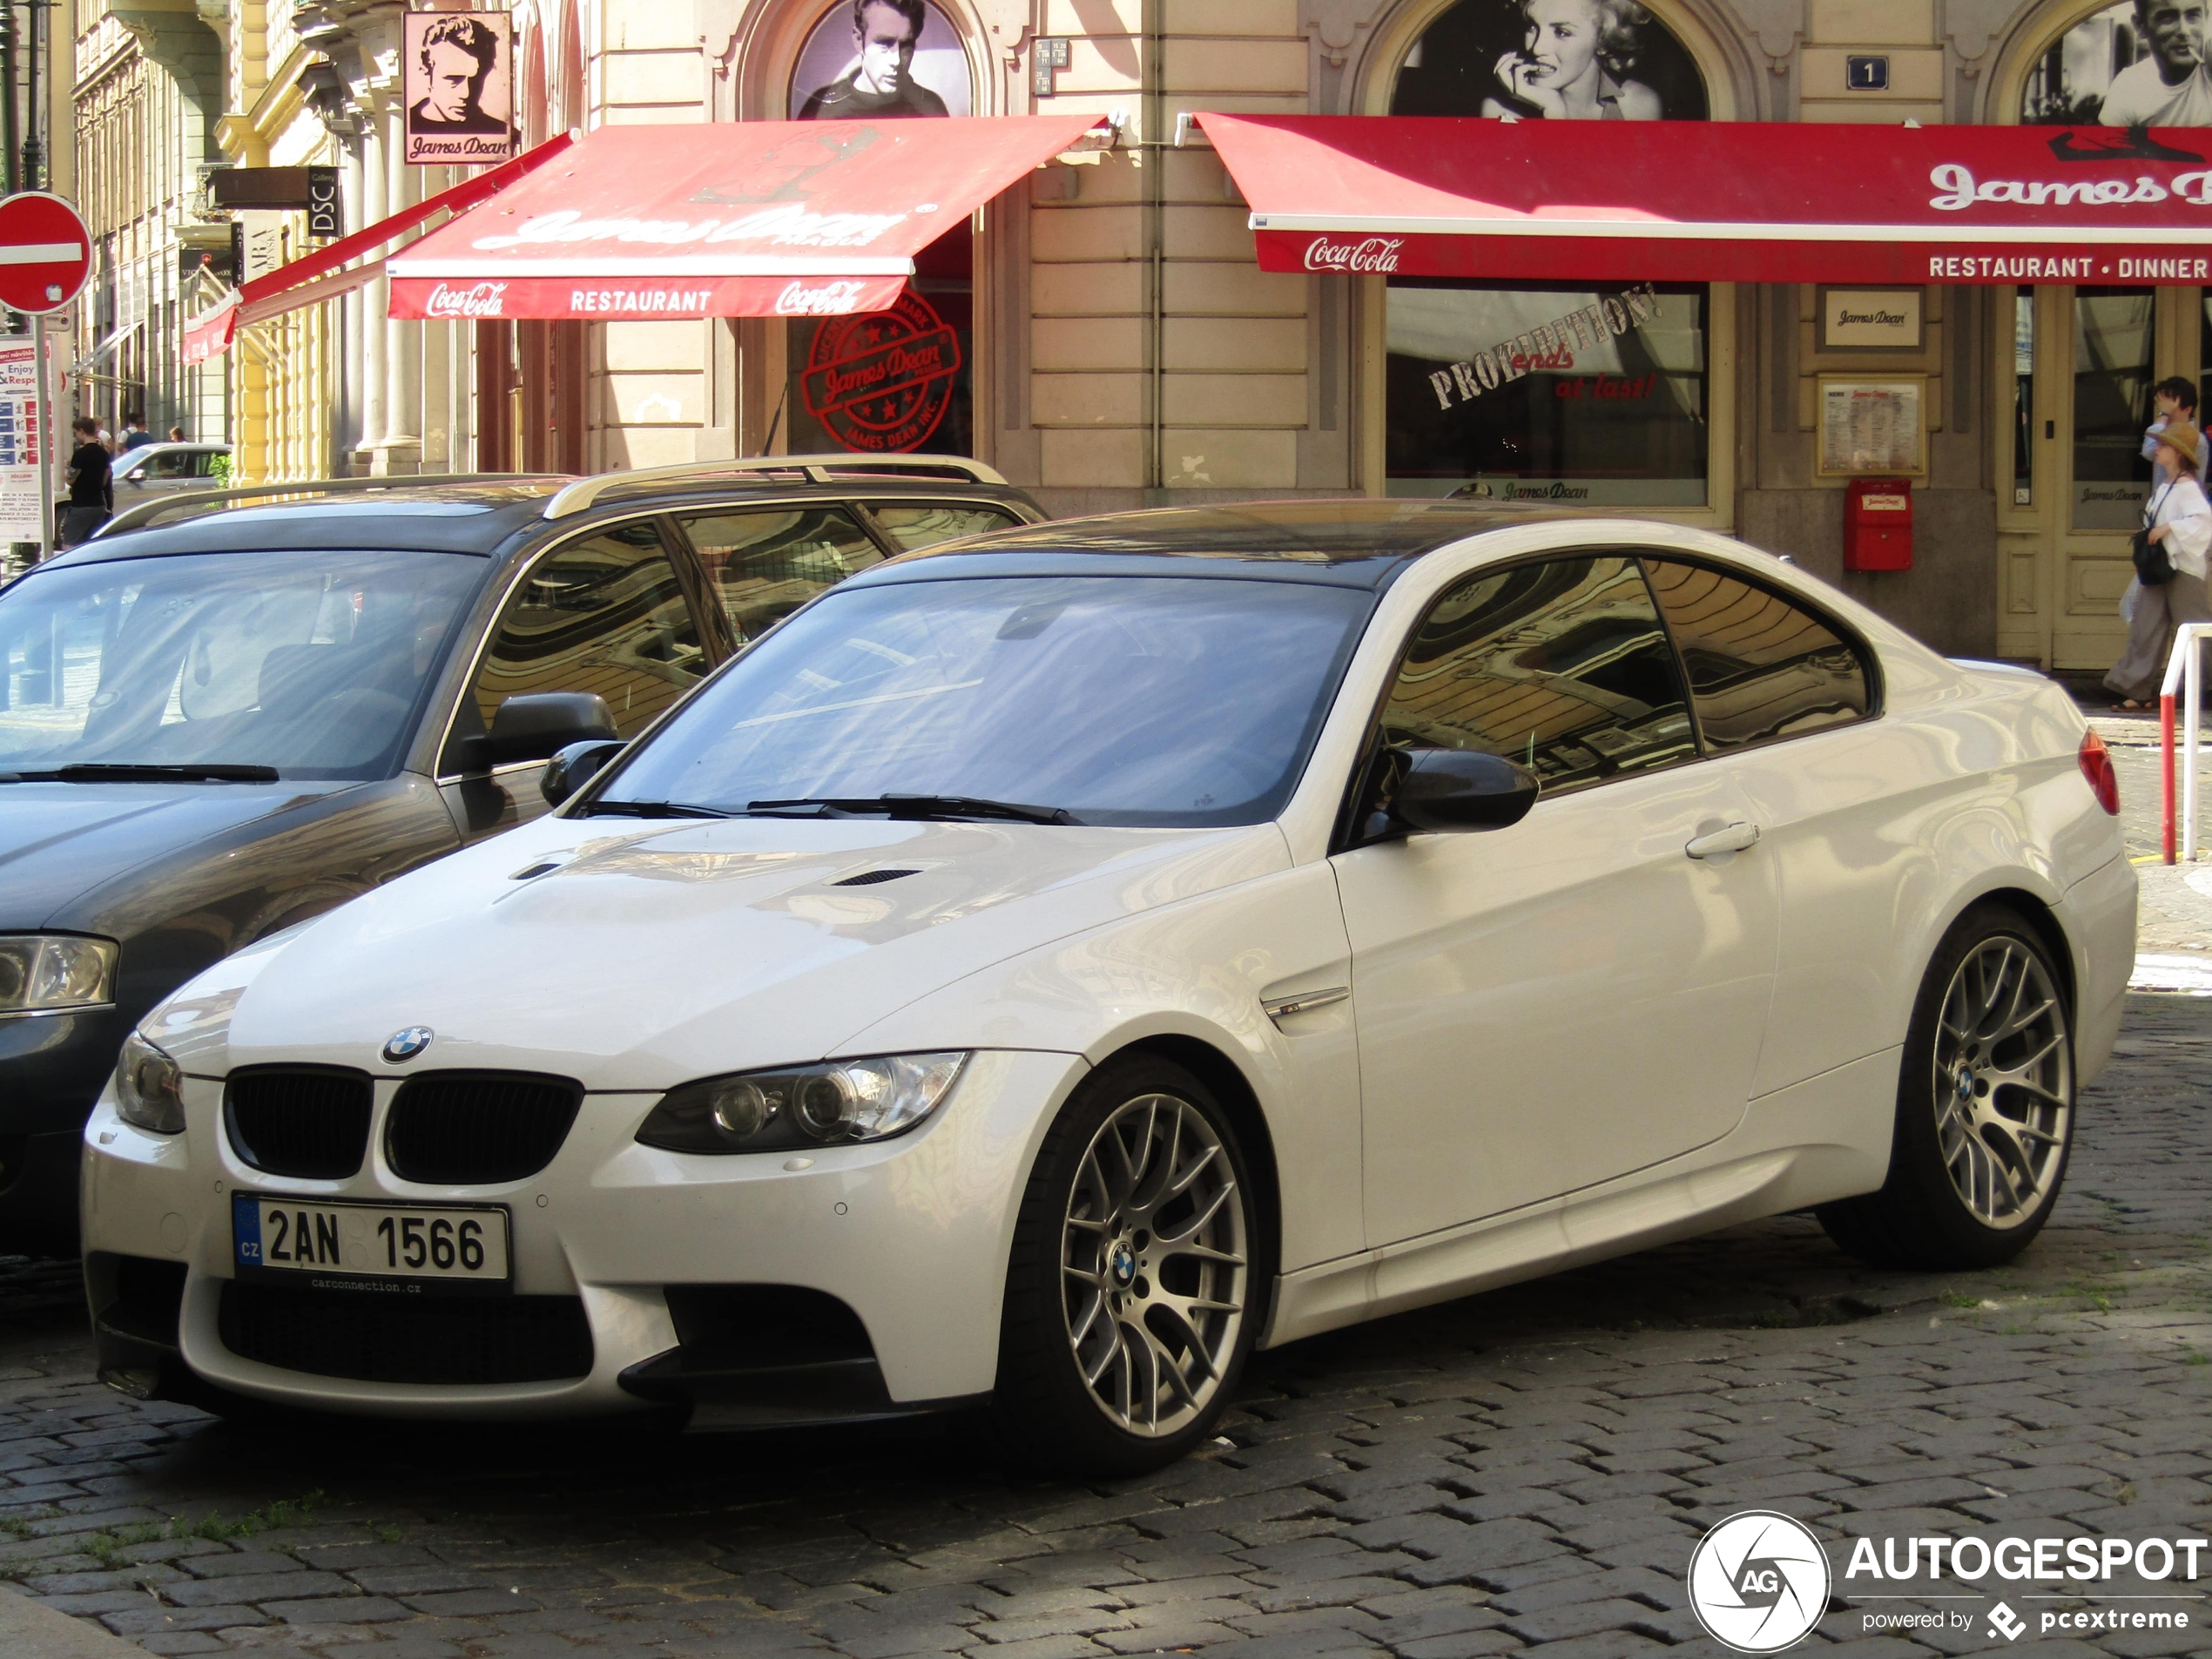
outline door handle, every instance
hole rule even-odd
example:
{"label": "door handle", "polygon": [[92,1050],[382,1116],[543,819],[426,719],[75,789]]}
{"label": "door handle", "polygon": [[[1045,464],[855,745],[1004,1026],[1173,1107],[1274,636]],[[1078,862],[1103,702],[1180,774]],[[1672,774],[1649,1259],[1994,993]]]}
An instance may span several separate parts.
{"label": "door handle", "polygon": [[1761,835],[1760,826],[1739,820],[1718,830],[1695,837],[1685,845],[1684,851],[1689,858],[1701,860],[1717,855],[1746,850],[1757,844]]}

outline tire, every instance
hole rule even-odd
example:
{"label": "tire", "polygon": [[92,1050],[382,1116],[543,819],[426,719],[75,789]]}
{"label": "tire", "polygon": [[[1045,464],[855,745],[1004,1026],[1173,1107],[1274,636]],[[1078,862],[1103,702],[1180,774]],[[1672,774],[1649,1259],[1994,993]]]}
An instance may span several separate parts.
{"label": "tire", "polygon": [[1031,1469],[1096,1478],[1139,1474],[1170,1464],[1207,1438],[1234,1393],[1255,1336],[1271,1270],[1252,1184],[1233,1123],[1205,1085],[1183,1068],[1151,1055],[1136,1055],[1103,1066],[1079,1088],[1047,1134],[1024,1191],[1009,1261],[991,1427],[1000,1446]]}
{"label": "tire", "polygon": [[1924,978],[1904,1049],[1891,1163],[1885,1184],[1877,1192],[1820,1207],[1816,1213],[1831,1238],[1845,1251],[1879,1266],[1935,1270],[1980,1269],[2007,1263],[2027,1247],[2044,1226],[2063,1184],[2075,1116],[2071,1019],[2061,974],[2035,930],[2011,907],[1986,902],[1971,908],[1945,936]]}

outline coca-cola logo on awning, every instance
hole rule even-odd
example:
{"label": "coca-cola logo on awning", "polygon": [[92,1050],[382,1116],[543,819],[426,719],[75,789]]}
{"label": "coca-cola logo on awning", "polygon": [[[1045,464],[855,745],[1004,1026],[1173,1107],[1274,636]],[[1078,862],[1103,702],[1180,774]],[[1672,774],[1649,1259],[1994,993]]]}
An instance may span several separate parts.
{"label": "coca-cola logo on awning", "polygon": [[494,318],[503,315],[504,297],[509,285],[504,282],[482,281],[465,288],[453,288],[441,281],[435,287],[425,302],[425,315],[430,319]]}
{"label": "coca-cola logo on awning", "polygon": [[860,280],[842,280],[811,286],[797,280],[788,284],[779,293],[775,304],[776,314],[786,316],[845,315],[863,308],[860,303],[867,284]]}
{"label": "coca-cola logo on awning", "polygon": [[1332,242],[1326,235],[1316,236],[1307,246],[1304,258],[1305,269],[1312,272],[1387,274],[1396,273],[1404,238],[1370,237],[1358,241]]}

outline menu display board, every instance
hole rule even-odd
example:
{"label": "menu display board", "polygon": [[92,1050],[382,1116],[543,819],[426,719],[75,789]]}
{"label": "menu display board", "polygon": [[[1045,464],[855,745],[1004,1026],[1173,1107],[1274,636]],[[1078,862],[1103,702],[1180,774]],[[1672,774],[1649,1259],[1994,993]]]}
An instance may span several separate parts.
{"label": "menu display board", "polygon": [[1818,474],[1824,477],[1925,475],[1926,469],[1925,375],[1900,375],[1873,378],[1823,374],[1818,381]]}
{"label": "menu display board", "polygon": [[37,408],[35,351],[30,336],[0,341],[0,542],[37,542],[42,539],[39,466],[43,448],[37,427]]}

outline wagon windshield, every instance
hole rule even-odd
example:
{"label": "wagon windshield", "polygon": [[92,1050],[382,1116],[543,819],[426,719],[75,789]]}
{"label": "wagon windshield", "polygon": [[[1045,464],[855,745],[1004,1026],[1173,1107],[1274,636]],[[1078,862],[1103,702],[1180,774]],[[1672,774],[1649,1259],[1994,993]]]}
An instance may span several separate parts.
{"label": "wagon windshield", "polygon": [[347,779],[387,776],[395,769],[424,688],[489,562],[468,554],[346,550],[341,552],[260,551],[120,559],[37,570],[0,595],[0,774],[44,773],[71,767],[272,769],[282,778]]}
{"label": "wagon windshield", "polygon": [[1193,577],[1020,577],[868,584],[832,593],[775,630],[708,685],[614,778],[594,807],[668,803],[741,814],[772,802],[872,800],[887,795],[959,798],[1054,808],[1084,824],[1172,826],[1256,823],[1276,816],[1295,785],[1373,600],[1364,590],[1272,580]]}

